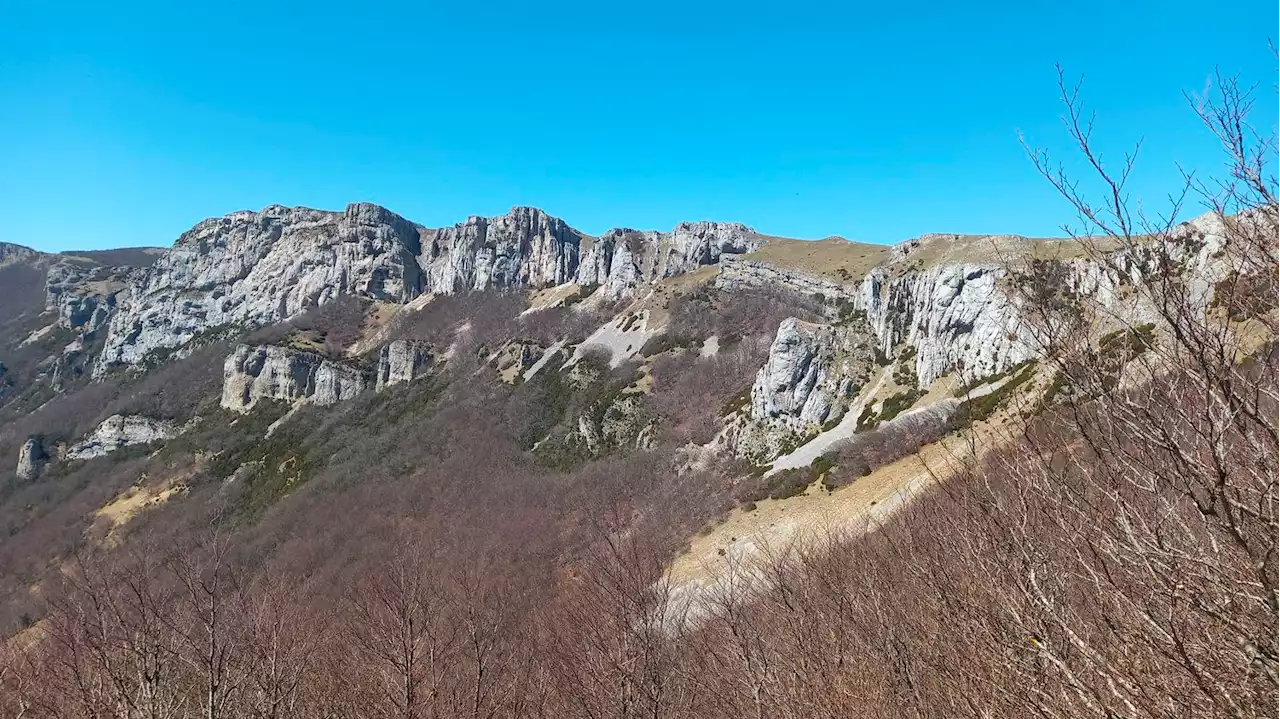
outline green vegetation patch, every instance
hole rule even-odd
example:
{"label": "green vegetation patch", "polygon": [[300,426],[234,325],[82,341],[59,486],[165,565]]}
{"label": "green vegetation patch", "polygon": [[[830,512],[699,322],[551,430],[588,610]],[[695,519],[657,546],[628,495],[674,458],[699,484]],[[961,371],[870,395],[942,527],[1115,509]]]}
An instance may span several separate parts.
{"label": "green vegetation patch", "polygon": [[961,404],[952,420],[953,426],[958,429],[971,426],[973,422],[986,420],[1006,404],[1014,395],[1019,387],[1030,381],[1035,375],[1036,361],[1029,361],[1021,364],[1016,374],[997,389],[983,396],[969,399]]}

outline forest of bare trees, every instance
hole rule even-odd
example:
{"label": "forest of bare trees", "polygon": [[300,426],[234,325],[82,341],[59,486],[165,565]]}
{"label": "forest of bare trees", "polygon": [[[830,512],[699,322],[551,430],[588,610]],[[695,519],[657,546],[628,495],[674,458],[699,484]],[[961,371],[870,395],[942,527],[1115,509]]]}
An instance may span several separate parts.
{"label": "forest of bare trees", "polygon": [[[1225,152],[1228,173],[1214,180],[1189,177],[1171,212],[1152,218],[1130,204],[1125,185],[1133,162],[1111,168],[1094,151],[1091,117],[1069,83],[1062,83],[1069,130],[1094,176],[1081,183],[1040,152],[1032,160],[1078,212],[1081,246],[1096,263],[1124,279],[1126,296],[1155,310],[1150,323],[1117,325],[1112,306],[1058,283],[1052,262],[1009,268],[1052,375],[1051,390],[1002,429],[1004,446],[981,457],[956,457],[967,469],[865,533],[773,549],[757,561],[732,568],[716,591],[691,606],[664,574],[673,551],[686,537],[633,502],[594,500],[570,538],[529,521],[504,536],[477,537],[459,517],[397,518],[357,539],[361,548],[336,571],[313,576],[302,562],[264,560],[261,546],[247,552],[216,512],[200,534],[186,543],[136,541],[116,551],[84,553],[61,568],[61,581],[38,589],[49,611],[0,647],[0,717],[110,719],[342,717],[725,717],[1256,717],[1276,714],[1278,593],[1277,212],[1274,136],[1254,134],[1245,120],[1253,97],[1228,78],[1214,98],[1195,98],[1195,108]],[[1186,280],[1182,204],[1205,202],[1226,230],[1219,258],[1231,269],[1211,292]],[[705,436],[707,418],[698,415],[681,432]],[[1099,342],[1096,327],[1116,327]]]}

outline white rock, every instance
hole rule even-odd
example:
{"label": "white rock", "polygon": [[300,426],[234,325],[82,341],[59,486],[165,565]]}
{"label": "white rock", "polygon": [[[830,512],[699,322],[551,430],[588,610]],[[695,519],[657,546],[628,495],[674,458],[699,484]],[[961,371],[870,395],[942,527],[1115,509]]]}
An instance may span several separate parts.
{"label": "white rock", "polygon": [[110,416],[81,441],[67,449],[65,459],[80,460],[100,457],[127,446],[143,444],[169,439],[180,433],[180,428],[169,422],[136,415],[117,415]]}
{"label": "white rock", "polygon": [[789,318],[781,323],[764,367],[758,372],[751,393],[751,418],[797,432],[823,423],[838,413],[837,401],[855,395],[869,377],[874,355],[873,349],[861,339],[854,328],[815,324]]}
{"label": "white rock", "polygon": [[353,204],[341,213],[272,206],[260,212],[242,212],[204,221],[183,235],[154,265],[138,272],[111,319],[105,347],[95,370],[98,375],[115,364],[136,364],[155,349],[179,347],[200,333],[224,326],[272,324],[348,293],[391,302],[406,302],[421,292],[422,280],[416,257],[419,247],[419,229],[394,213],[371,204]]}
{"label": "white rock", "polygon": [[365,377],[357,370],[311,353],[300,352],[281,347],[239,345],[224,363],[224,385],[220,406],[245,413],[260,399],[273,399],[288,402],[301,401],[319,405],[328,405],[352,398],[361,393],[366,387]]}
{"label": "white rock", "polygon": [[44,466],[50,460],[38,437],[29,437],[20,449],[16,470],[17,477],[24,480],[31,480],[37,478]]}
{"label": "white rock", "polygon": [[681,223],[671,233],[612,231],[596,241],[536,208],[515,207],[507,215],[491,218],[473,217],[451,228],[428,230],[376,205],[360,203],[339,212],[272,206],[258,212],[243,211],[203,221],[187,232],[153,266],[128,273],[124,287],[100,302],[65,290],[79,279],[73,268],[50,280],[50,301],[59,305],[61,313],[84,325],[108,324],[107,343],[93,370],[99,378],[114,365],[137,365],[149,352],[183,346],[198,335],[223,328],[250,327],[278,322],[346,294],[404,304],[425,293],[444,294],[475,290],[554,286],[569,282],[606,286],[609,297],[624,297],[646,283],[717,261],[724,253],[751,251],[761,242],[746,226],[726,223]]}
{"label": "white rock", "polygon": [[426,373],[433,359],[428,345],[410,340],[396,340],[382,347],[379,354],[379,363],[376,381],[376,388],[379,392],[391,385],[410,381]]}

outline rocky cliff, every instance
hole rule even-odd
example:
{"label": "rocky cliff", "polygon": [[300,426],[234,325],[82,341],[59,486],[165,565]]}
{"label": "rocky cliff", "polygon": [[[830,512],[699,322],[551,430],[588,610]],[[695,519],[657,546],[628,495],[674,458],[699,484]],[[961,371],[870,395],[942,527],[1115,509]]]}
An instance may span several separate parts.
{"label": "rocky cliff", "polygon": [[396,384],[409,382],[424,374],[429,370],[433,357],[430,347],[424,343],[407,340],[395,340],[382,347],[379,353],[379,360],[376,378],[376,390],[380,392]]}
{"label": "rocky cliff", "polygon": [[50,267],[46,277],[46,309],[57,313],[59,326],[88,335],[105,327],[118,302],[119,297],[128,287],[132,271],[126,267],[107,267],[95,266],[72,260],[62,260]]}
{"label": "rocky cliff", "polygon": [[330,405],[356,396],[367,387],[366,379],[359,370],[327,359],[319,355],[297,351],[282,347],[239,345],[224,363],[224,379],[221,406],[240,412],[249,411],[259,399],[273,399],[292,403],[301,401],[319,405]]}
{"label": "rocky cliff", "polygon": [[751,416],[756,419],[777,424],[793,431],[800,431],[839,417],[843,410],[839,400],[851,397],[869,380],[874,363],[875,350],[866,334],[854,326],[820,325],[789,318],[780,325],[765,365],[758,373],[751,391]]}
{"label": "rocky cliff", "polygon": [[375,204],[360,203],[340,213],[274,206],[259,212],[240,212],[202,222],[181,236],[171,250],[133,278],[110,322],[107,340],[96,369],[98,375],[116,364],[136,364],[152,351],[180,347],[198,335],[229,325],[254,326],[276,322],[347,293],[394,302],[406,302],[421,292],[423,280],[416,258],[420,250],[420,231],[413,224]]}
{"label": "rocky cliff", "polygon": [[[1072,256],[1046,263],[1034,257],[1038,241],[1009,236],[974,238],[935,234],[895,245],[887,262],[871,268],[863,278],[840,282],[808,272],[749,259],[725,258],[716,283],[726,289],[780,285],[825,300],[832,324],[810,324],[792,318],[783,322],[752,388],[746,427],[737,434],[737,452],[763,461],[777,455],[784,446],[838,417],[842,399],[858,392],[868,379],[869,353],[877,354],[887,363],[897,357],[911,366],[909,391],[928,386],[950,373],[967,382],[995,375],[1041,354],[1043,343],[1039,328],[1025,316],[1014,283],[1032,281],[1034,266],[1053,275],[1036,278],[1068,296],[1085,297],[1107,309],[1102,320],[1120,328],[1152,323],[1158,315],[1147,294],[1125,290],[1154,276],[1166,276],[1171,270],[1186,279],[1191,302],[1202,311],[1211,303],[1213,285],[1234,270],[1223,263],[1223,220],[1209,216],[1182,225],[1160,250],[1141,244],[1095,256]],[[1071,249],[1064,244],[1051,249],[1055,255]],[[1113,327],[1092,328],[1098,335]],[[1156,266],[1161,262],[1176,264],[1174,268]]]}
{"label": "rocky cliff", "polygon": [[723,254],[748,252],[761,242],[748,227],[730,223],[682,223],[669,233],[612,230],[600,238],[590,238],[538,209],[518,206],[505,215],[491,218],[473,217],[448,229],[424,229],[381,207],[360,202],[339,213],[277,206],[203,221],[184,234],[155,263],[86,292],[90,279],[74,266],[63,267],[49,279],[49,297],[70,325],[93,327],[108,324],[105,346],[94,369],[97,377],[118,365],[139,365],[149,354],[180,348],[199,336],[223,330],[275,323],[346,294],[403,304],[424,293],[448,294],[476,290],[546,287],[570,282],[604,286],[606,294],[615,299],[632,293],[645,284],[717,262]]}

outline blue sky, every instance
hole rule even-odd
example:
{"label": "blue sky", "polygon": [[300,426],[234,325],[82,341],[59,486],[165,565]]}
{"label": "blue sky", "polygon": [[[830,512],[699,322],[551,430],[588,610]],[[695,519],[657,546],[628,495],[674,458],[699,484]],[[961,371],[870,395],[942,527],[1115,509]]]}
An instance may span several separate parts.
{"label": "blue sky", "polygon": [[1019,145],[1018,131],[1049,150],[1065,150],[1053,63],[1085,78],[1085,95],[1098,112],[1103,149],[1114,155],[1141,137],[1145,142],[1133,193],[1155,207],[1177,178],[1175,162],[1210,171],[1220,159],[1181,94],[1202,89],[1215,68],[1261,83],[1258,125],[1276,126],[1276,62],[1267,44],[1278,28],[1275,0],[1211,6],[1202,2],[940,3],[679,2],[291,3],[252,0],[142,3],[7,0],[0,8],[0,239],[48,250],[167,244],[201,218],[277,203],[335,209],[358,200],[375,201],[427,226],[451,225],[471,214],[496,215],[517,204],[537,205],[590,233],[616,226],[667,229],[682,219],[740,220],[763,232],[808,238],[836,235],[886,243],[928,232],[1008,232],[1050,236],[1070,216],[1067,207],[1035,173]]}

